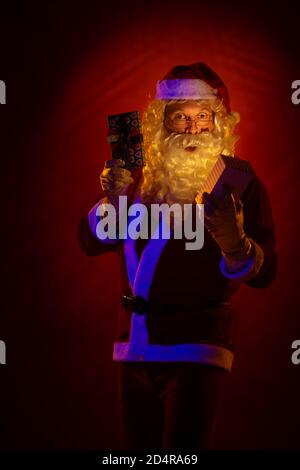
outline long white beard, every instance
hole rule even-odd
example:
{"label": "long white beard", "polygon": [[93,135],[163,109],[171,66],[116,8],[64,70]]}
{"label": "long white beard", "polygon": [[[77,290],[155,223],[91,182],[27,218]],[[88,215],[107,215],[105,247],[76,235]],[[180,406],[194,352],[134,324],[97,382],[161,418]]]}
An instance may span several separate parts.
{"label": "long white beard", "polygon": [[[151,199],[155,201],[166,202],[170,205],[176,202],[181,204],[188,203],[193,203],[196,195],[201,185],[206,179],[222,151],[224,147],[222,138],[213,132],[203,132],[200,134],[181,134],[171,133],[170,135],[162,125],[155,137],[154,145],[158,156],[155,167],[151,168],[147,168],[147,184],[144,188],[148,194],[151,193]],[[184,149],[188,146],[197,148],[191,152]]]}

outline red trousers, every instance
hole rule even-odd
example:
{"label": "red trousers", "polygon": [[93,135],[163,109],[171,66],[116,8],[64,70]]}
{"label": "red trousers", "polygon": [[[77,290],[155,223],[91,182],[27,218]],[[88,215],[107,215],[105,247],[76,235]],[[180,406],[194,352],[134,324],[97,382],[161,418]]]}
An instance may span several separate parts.
{"label": "red trousers", "polygon": [[172,363],[154,362],[119,362],[117,368],[121,427],[122,447],[127,450],[174,449],[207,449],[212,448],[212,440],[218,406],[221,398],[223,389],[229,374],[223,369],[197,363],[190,363],[176,362]]}

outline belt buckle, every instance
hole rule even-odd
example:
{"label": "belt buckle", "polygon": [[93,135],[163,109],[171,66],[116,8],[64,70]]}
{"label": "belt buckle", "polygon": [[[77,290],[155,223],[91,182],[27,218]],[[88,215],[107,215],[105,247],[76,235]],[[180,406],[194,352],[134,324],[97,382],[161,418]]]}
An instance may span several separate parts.
{"label": "belt buckle", "polygon": [[148,305],[148,301],[141,296],[123,295],[122,295],[121,299],[124,306],[128,309],[138,314],[143,315],[146,313]]}

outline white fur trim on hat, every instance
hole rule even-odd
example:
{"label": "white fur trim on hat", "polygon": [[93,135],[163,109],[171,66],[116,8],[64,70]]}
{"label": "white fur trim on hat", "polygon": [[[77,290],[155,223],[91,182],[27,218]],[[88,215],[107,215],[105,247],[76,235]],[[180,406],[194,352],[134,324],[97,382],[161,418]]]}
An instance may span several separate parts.
{"label": "white fur trim on hat", "polygon": [[204,81],[200,79],[171,79],[167,80],[162,80],[157,83],[156,99],[166,100],[173,99],[211,99],[217,96],[218,90],[211,87]]}

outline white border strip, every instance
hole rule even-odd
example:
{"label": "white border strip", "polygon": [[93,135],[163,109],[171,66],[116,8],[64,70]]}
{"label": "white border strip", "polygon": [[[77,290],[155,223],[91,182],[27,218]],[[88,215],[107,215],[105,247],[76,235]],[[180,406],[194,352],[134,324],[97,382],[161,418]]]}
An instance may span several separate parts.
{"label": "white border strip", "polygon": [[234,355],[231,351],[222,347],[203,343],[167,345],[163,345],[147,344],[142,354],[135,354],[130,351],[130,343],[120,342],[114,342],[113,361],[144,361],[167,362],[196,362],[220,367],[225,369],[231,371]]}
{"label": "white border strip", "polygon": [[218,90],[211,87],[204,81],[200,79],[171,79],[169,80],[162,80],[158,82],[157,81],[156,99],[199,99],[211,99],[216,97],[218,93]]}

